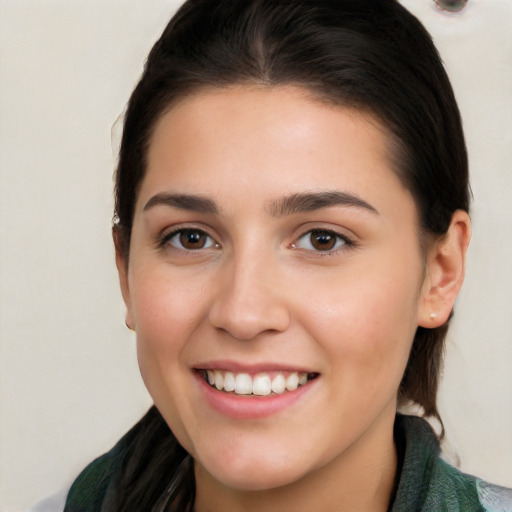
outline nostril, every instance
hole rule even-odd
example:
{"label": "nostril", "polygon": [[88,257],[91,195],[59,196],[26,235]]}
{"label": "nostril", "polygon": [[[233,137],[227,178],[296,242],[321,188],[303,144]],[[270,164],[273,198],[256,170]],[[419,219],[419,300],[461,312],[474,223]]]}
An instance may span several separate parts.
{"label": "nostril", "polygon": [[433,0],[435,6],[440,10],[449,13],[456,14],[460,13],[464,10],[467,5],[469,0]]}

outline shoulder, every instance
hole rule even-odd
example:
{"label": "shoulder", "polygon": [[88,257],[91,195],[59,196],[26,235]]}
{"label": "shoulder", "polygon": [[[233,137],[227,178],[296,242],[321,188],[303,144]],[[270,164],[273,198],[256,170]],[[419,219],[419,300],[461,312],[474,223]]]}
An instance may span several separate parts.
{"label": "shoulder", "polygon": [[187,454],[179,444],[154,405],[117,443],[111,450],[93,461],[81,472],[72,485],[67,498],[64,512],[98,512],[104,510],[145,510],[146,504],[157,500],[169,483],[169,479],[176,473]]}
{"label": "shoulder", "polygon": [[118,441],[112,449],[94,460],[84,468],[75,480],[72,485],[67,496],[64,512],[97,512],[101,510],[103,504],[107,498],[109,491],[116,483],[119,477],[124,457],[129,450],[134,438],[136,438],[141,428],[144,418],[127,433]]}
{"label": "shoulder", "polygon": [[438,458],[430,486],[432,490],[429,502],[436,503],[436,493],[442,499],[446,510],[497,512],[512,512],[512,490],[488,483],[474,476],[463,473],[443,460]]}
{"label": "shoulder", "polygon": [[66,498],[68,492],[68,488],[58,493],[48,497],[40,501],[33,505],[30,509],[26,510],[26,512],[63,512],[65,506]]}
{"label": "shoulder", "polygon": [[104,500],[109,486],[114,478],[118,469],[117,465],[118,455],[120,451],[120,442],[113,449],[91,462],[79,475],[74,482],[69,491],[66,501],[64,512],[88,512],[99,511]]}
{"label": "shoulder", "polygon": [[75,480],[70,488],[67,488],[58,493],[41,500],[25,512],[96,512],[100,510],[109,484],[114,472],[116,452],[118,450],[117,445],[111,451],[94,460],[83,470]]}
{"label": "shoulder", "polygon": [[443,460],[440,455],[439,444],[435,434],[429,424],[421,418],[398,415],[395,427],[395,439],[398,451],[402,450],[402,464],[396,498],[391,512],[512,512],[512,490],[489,484],[473,476],[463,473]]}
{"label": "shoulder", "polygon": [[512,489],[491,484],[477,478],[476,481],[476,486],[479,499],[480,502],[486,512],[512,512]]}

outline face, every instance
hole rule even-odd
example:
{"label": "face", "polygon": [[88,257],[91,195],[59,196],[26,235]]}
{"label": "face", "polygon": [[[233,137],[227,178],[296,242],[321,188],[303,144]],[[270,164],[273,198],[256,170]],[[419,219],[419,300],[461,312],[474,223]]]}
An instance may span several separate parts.
{"label": "face", "polygon": [[298,88],[237,88],[202,91],[176,105],[158,122],[149,148],[147,173],[141,185],[136,204],[128,268],[120,269],[128,322],[136,328],[140,371],[152,398],[182,445],[195,457],[198,474],[236,489],[266,489],[295,482],[324,468],[343,464],[356,454],[372,458],[386,435],[390,443],[398,390],[422,307],[423,260],[419,246],[417,209],[410,193],[403,187],[391,168],[387,133],[376,120],[362,113],[322,104]]}

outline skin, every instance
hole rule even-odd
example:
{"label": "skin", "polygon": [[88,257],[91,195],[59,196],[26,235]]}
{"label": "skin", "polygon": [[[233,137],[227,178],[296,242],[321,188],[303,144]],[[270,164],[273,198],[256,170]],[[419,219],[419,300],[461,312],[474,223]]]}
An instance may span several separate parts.
{"label": "skin", "polygon": [[[386,130],[368,114],[323,104],[298,87],[263,88],[243,86],[217,90],[203,90],[171,107],[156,126],[148,152],[148,168],[137,197],[128,266],[119,250],[117,259],[128,324],[136,329],[139,365],[146,387],[177,438],[195,459],[196,511],[304,511],[317,510],[386,511],[391,497],[396,473],[396,458],[392,434],[397,392],[417,326],[435,327],[445,322],[462,283],[465,251],[469,240],[469,220],[464,212],[455,212],[448,235],[431,243],[427,255],[421,253],[418,237],[418,214],[413,198],[393,173]],[[254,419],[233,419],[208,405],[195,371],[221,359],[243,365],[256,364],[298,368],[319,374],[297,401],[277,413]],[[369,205],[333,204],[306,211],[280,211],[285,196],[333,191],[352,195]],[[200,211],[155,198],[166,194],[199,195],[213,202],[217,211]],[[204,231],[208,236],[203,247],[185,250],[176,236],[161,243],[162,236],[186,228]],[[310,242],[313,229],[338,233],[334,250],[318,250]]]}

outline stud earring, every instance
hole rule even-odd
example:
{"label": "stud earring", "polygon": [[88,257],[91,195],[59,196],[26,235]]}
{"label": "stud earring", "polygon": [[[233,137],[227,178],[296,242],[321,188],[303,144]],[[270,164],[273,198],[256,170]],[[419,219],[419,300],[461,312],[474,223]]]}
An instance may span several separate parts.
{"label": "stud earring", "polygon": [[437,317],[437,313],[433,312],[430,313],[430,318],[431,320],[435,320]]}

